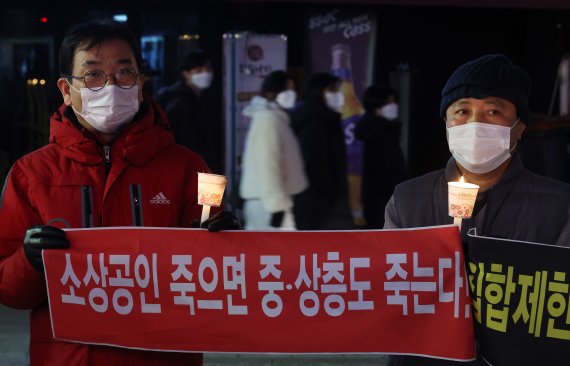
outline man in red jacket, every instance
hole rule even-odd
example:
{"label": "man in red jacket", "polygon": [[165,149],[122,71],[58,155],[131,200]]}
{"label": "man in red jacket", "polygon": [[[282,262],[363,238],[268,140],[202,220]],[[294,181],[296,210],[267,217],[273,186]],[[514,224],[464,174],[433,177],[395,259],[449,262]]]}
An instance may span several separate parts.
{"label": "man in red jacket", "polygon": [[[62,228],[118,226],[190,227],[200,216],[201,207],[197,205],[197,172],[209,171],[200,155],[175,143],[164,114],[142,90],[144,76],[140,74],[141,54],[137,41],[122,24],[114,22],[92,22],[73,26],[67,32],[59,52],[60,78],[57,83],[65,103],[51,116],[49,144],[17,161],[11,169],[0,199],[0,303],[14,308],[31,309],[30,361],[32,366],[39,365],[201,365],[202,354],[162,353],[56,341],[52,337],[41,254],[42,250],[70,247]],[[204,223],[210,231],[241,228],[239,223],[231,213],[223,211]],[[158,194],[168,200],[152,200]]]}

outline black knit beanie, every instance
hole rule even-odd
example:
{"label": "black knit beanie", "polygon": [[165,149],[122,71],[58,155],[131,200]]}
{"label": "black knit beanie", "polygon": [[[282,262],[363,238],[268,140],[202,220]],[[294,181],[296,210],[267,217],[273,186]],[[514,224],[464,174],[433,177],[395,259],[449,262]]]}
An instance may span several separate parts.
{"label": "black knit beanie", "polygon": [[484,56],[466,63],[457,68],[448,80],[443,89],[440,107],[440,118],[445,118],[447,107],[461,98],[475,98],[480,99],[491,96],[505,99],[511,102],[516,106],[518,117],[526,124],[530,123],[530,113],[528,105],[528,99],[531,84],[529,75],[522,69],[510,61],[505,55],[497,54]]}

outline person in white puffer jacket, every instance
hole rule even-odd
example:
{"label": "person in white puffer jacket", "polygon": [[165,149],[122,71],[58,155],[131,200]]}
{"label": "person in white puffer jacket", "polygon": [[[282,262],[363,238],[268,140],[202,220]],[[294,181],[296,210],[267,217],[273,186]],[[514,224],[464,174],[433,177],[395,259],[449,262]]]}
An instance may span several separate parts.
{"label": "person in white puffer jacket", "polygon": [[295,230],[295,223],[293,215],[293,201],[292,196],[305,190],[308,186],[299,144],[290,126],[290,118],[285,110],[294,106],[296,99],[293,79],[283,71],[274,71],[267,76],[262,85],[260,95],[254,97],[242,113],[252,119],[249,131],[245,143],[240,184],[240,195],[245,201],[244,208],[245,230],[268,230],[272,229]]}

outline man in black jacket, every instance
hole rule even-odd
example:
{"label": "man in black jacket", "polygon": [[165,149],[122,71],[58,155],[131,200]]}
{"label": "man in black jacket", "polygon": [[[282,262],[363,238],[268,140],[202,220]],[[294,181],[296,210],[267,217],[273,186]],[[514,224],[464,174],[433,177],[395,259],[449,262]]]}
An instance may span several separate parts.
{"label": "man in black jacket", "polygon": [[406,179],[406,167],[403,155],[399,145],[401,124],[398,119],[398,108],[396,91],[390,87],[379,85],[371,85],[364,91],[363,102],[365,113],[357,124],[354,133],[356,138],[363,141],[362,201],[367,229],[382,229],[384,222],[384,209],[392,194],[396,185]]}
{"label": "man in black jacket", "polygon": [[[447,182],[459,180],[461,176],[468,182],[480,186],[472,218],[462,220],[462,239],[466,241],[468,229],[474,228],[478,235],[566,246],[570,246],[570,185],[534,174],[523,167],[515,147],[531,117],[528,106],[528,95],[530,91],[530,79],[526,72],[514,64],[505,55],[487,55],[460,66],[452,75],[443,89],[439,115],[445,120],[449,148],[452,155],[445,168],[410,180],[398,185],[385,210],[385,228],[404,228],[451,224],[454,219],[448,215],[448,199]],[[403,356],[391,356],[389,365],[449,365],[454,363],[450,361]],[[484,364],[482,360],[472,364]]]}
{"label": "man in black jacket", "polygon": [[177,143],[185,146],[200,154],[208,164],[211,170],[216,173],[221,173],[221,165],[219,152],[222,148],[221,141],[221,100],[216,100],[217,96],[211,86],[214,75],[210,59],[204,51],[199,48],[188,53],[183,59],[180,67],[182,79],[167,87],[161,88],[157,93],[156,98],[165,110]]}

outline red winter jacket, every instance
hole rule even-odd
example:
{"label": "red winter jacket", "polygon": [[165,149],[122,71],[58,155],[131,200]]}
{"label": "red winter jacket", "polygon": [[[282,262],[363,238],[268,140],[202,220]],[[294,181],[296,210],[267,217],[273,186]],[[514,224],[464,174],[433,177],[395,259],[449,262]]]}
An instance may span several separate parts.
{"label": "red winter jacket", "polygon": [[[202,365],[202,354],[155,352],[61,342],[53,339],[47,301],[44,276],[28,263],[22,247],[23,238],[27,227],[39,224],[73,228],[111,226],[191,227],[191,220],[200,218],[201,207],[197,205],[197,172],[206,172],[208,168],[201,157],[185,147],[175,144],[172,133],[168,130],[165,115],[148,97],[133,122],[126,126],[110,147],[101,146],[77,123],[65,117],[66,105],[62,106],[51,118],[50,144],[19,159],[11,169],[0,200],[0,303],[18,309],[32,309],[30,318],[31,328],[30,355],[31,365],[122,365]],[[77,319],[77,326],[81,327],[81,319]]]}

